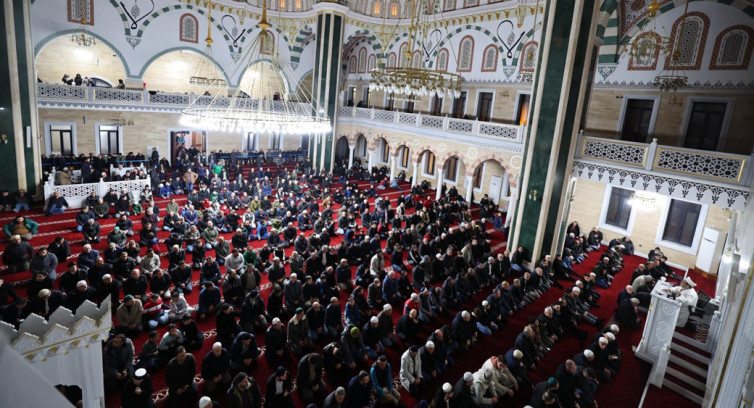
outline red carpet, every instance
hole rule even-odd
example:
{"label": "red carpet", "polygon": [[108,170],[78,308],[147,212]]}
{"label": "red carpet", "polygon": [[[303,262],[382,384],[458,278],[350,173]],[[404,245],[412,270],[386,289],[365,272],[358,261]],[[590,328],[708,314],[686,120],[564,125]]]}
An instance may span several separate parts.
{"label": "red carpet", "polygon": [[[485,337],[472,351],[464,354],[454,353],[456,364],[442,376],[431,383],[417,395],[409,395],[406,390],[400,389],[403,404],[412,408],[421,399],[431,400],[437,388],[447,381],[453,383],[466,371],[476,371],[490,355],[505,353],[513,344],[517,335],[528,322],[528,317],[538,315],[546,306],[556,301],[563,291],[553,288],[521,312],[513,316],[507,326],[489,337]],[[623,364],[614,382],[601,385],[596,400],[613,407],[637,407],[651,366],[633,357],[630,346],[638,344],[642,332],[623,329],[618,337],[618,341],[624,353]],[[45,217],[38,213],[29,215],[40,223],[39,233],[31,242],[35,248],[47,245],[59,234],[72,241],[73,260],[81,250],[80,234],[75,231],[75,209],[60,215]],[[583,350],[596,332],[597,328],[583,324],[579,328],[589,331],[588,342],[583,344],[573,337],[567,337],[556,343],[550,352],[530,375],[534,383],[547,379],[564,360]],[[594,314],[610,323],[618,292],[627,284],[632,272],[644,258],[629,255],[626,259],[626,267],[617,276],[611,289],[602,291],[601,308],[591,310]],[[202,350],[194,353],[201,370],[201,360],[210,349],[214,339],[214,319],[208,319],[199,323],[200,330],[204,330],[206,339]],[[504,399],[502,405],[508,407],[523,407],[529,402],[530,389],[523,389],[513,397]],[[253,375],[258,383],[263,385],[274,368],[268,367],[264,359],[260,357]],[[400,367],[400,355],[405,350],[405,346],[394,347],[386,353],[396,378]],[[677,407],[693,406],[689,401],[670,391],[662,390],[661,395]],[[593,251],[584,263],[573,266],[581,274],[590,271],[598,259],[598,254]],[[165,392],[164,370],[160,370],[153,376],[154,388],[163,399]],[[427,324],[421,335],[425,338],[434,329],[451,323],[451,317],[445,317]],[[504,250],[504,236],[498,232],[491,232],[492,246],[498,253]],[[146,339],[146,333],[133,339],[137,355]],[[119,395],[110,395],[107,400],[107,407],[120,407]],[[479,304],[489,292],[489,288],[468,303],[469,308]],[[396,200],[400,192],[388,189],[380,192],[381,196]],[[710,282],[699,276],[694,278],[702,288],[712,286],[714,293],[714,282]],[[102,220],[103,234],[110,232],[115,220]],[[23,272],[14,277],[4,275],[6,281],[28,279],[29,273]],[[196,304],[199,292],[195,290],[187,299],[191,305]],[[297,364],[295,357],[287,368],[295,375]],[[16,291],[25,295],[25,285],[19,281]],[[259,334],[256,338],[260,346],[264,346],[264,336]],[[7,223],[13,215],[0,217],[0,223]],[[337,236],[332,239],[332,245],[340,244],[341,237]],[[262,292],[262,296],[266,299],[269,293],[268,284]],[[162,209],[169,201],[157,199],[158,203]],[[256,248],[261,247],[262,242],[256,240],[250,244]],[[295,393],[296,406],[305,406]],[[168,232],[160,232],[159,236],[162,240],[168,236]],[[103,250],[107,244],[99,243],[95,249]],[[327,343],[332,340],[328,339],[320,342],[319,349]],[[347,294],[341,293],[341,300],[344,305]],[[346,384],[328,384],[330,390],[337,386]],[[356,369],[367,369],[368,365],[363,364]],[[64,265],[59,265],[58,272],[65,270]],[[158,329],[161,336],[166,329],[162,327]],[[167,259],[163,258],[163,266],[167,268]],[[267,283],[267,277],[263,275],[263,285]],[[393,319],[398,320],[399,315],[397,310]],[[197,281],[199,276],[197,270],[194,277]],[[135,230],[141,226],[135,221]],[[363,188],[368,182],[360,182]],[[227,239],[231,234],[223,234]],[[186,198],[181,196],[179,203]],[[287,255],[293,250],[288,248]]]}

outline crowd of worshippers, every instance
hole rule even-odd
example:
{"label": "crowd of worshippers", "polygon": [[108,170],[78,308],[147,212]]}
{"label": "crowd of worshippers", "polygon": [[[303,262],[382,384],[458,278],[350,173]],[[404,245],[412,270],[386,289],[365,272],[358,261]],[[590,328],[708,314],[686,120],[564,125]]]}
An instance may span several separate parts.
{"label": "crowd of worshippers", "polygon": [[[264,333],[265,358],[270,367],[278,367],[266,383],[266,404],[292,406],[290,376],[285,367],[294,355],[300,359],[296,388],[305,401],[347,401],[346,406],[363,406],[373,391],[380,400],[399,402],[383,354],[386,348],[404,349],[400,371],[401,384],[411,393],[421,388],[453,364],[451,353],[469,351],[482,337],[502,328],[510,316],[526,307],[559,280],[580,277],[561,256],[545,257],[532,272],[523,269],[524,248],[492,257],[486,219],[474,219],[464,199],[452,190],[438,200],[427,199],[420,184],[398,198],[397,207],[379,196],[371,207],[367,201],[376,191],[359,189],[355,182],[342,186],[331,173],[309,170],[299,173],[281,168],[274,176],[261,169],[241,180],[199,180],[182,207],[173,199],[164,210],[155,204],[147,189],[143,195],[144,212],[132,212],[133,206],[108,205],[107,213],[83,208],[76,217],[87,242],[77,260],[68,262],[58,290],[53,289],[56,265],[70,257],[70,246],[62,236],[32,256],[28,243],[15,236],[12,241],[27,248],[32,279],[27,291],[29,301],[10,293],[15,304],[4,309],[3,319],[17,325],[31,312],[47,317],[60,305],[74,310],[87,300],[99,303],[110,295],[115,316],[114,337],[104,346],[104,381],[109,392],[123,390],[124,406],[144,406],[145,392],[136,393],[134,384],[165,368],[171,404],[180,406],[198,397],[195,359],[189,352],[201,349],[204,338],[195,321],[214,320],[218,341],[204,358],[202,372],[207,393],[228,388],[228,398],[243,406],[258,406],[260,400],[252,379],[241,374],[252,372],[261,353],[255,337]],[[569,332],[583,339],[587,334],[576,326],[581,320],[601,327],[603,322],[588,311],[599,299],[593,276],[587,275],[524,329],[509,353],[518,383],[527,384],[526,370],[533,369],[555,339]],[[104,237],[88,235],[84,230],[106,216],[118,217],[102,252],[94,248]],[[197,305],[188,305],[184,295],[192,292],[192,270],[199,270],[201,286]],[[166,269],[161,268],[157,228],[169,231]],[[317,370],[324,368],[334,384],[349,384],[344,394],[338,389],[328,396]],[[134,365],[132,338],[146,329],[150,334]],[[491,387],[480,396],[475,385],[470,393],[476,406],[498,395]],[[266,304],[259,292],[262,272],[273,285]],[[438,315],[454,316],[452,326],[430,330]],[[486,288],[493,288],[481,304],[472,304],[473,296]],[[116,202],[132,201],[128,191],[110,193]],[[373,181],[383,181],[385,169],[370,174]],[[343,235],[342,243],[332,248],[329,241],[336,235]],[[344,308],[338,301],[340,291],[349,294]],[[372,361],[371,373],[355,372]],[[265,241],[259,250],[249,245],[253,240]],[[155,330],[159,326],[168,326],[161,338]],[[393,307],[402,315],[393,325]],[[332,202],[342,203],[339,211],[332,211]],[[284,253],[288,247],[295,249],[289,258]],[[512,286],[504,279],[515,274]],[[220,233],[233,232],[228,241]],[[93,196],[90,203],[106,200]],[[319,354],[314,344],[324,344]]]}

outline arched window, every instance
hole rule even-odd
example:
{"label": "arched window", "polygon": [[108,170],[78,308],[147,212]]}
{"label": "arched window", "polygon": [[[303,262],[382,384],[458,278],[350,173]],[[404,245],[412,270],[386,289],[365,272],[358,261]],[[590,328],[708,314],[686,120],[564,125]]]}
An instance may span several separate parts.
{"label": "arched window", "polygon": [[279,9],[281,10],[285,10],[286,8],[286,0],[279,0]]}
{"label": "arched window", "polygon": [[367,55],[366,48],[362,48],[359,50],[358,65],[358,72],[360,73],[364,73],[366,69],[366,63]]}
{"label": "arched window", "polygon": [[349,63],[349,73],[356,73],[357,71],[357,57],[355,56],[351,56]]}
{"label": "arched window", "polygon": [[657,62],[659,55],[661,38],[657,33],[651,32],[645,32],[638,36],[634,41],[636,48],[632,50],[628,70],[656,70]]}
{"label": "arched window", "polygon": [[392,68],[395,67],[396,67],[396,54],[394,53],[390,53],[388,57],[387,64],[387,66]]}
{"label": "arched window", "polygon": [[74,23],[90,25],[94,25],[94,0],[68,0],[67,9],[67,13],[68,21]]}
{"label": "arched window", "polygon": [[180,41],[187,42],[198,43],[198,22],[197,18],[192,15],[187,13],[180,17]]}
{"label": "arched window", "polygon": [[459,72],[470,72],[472,69],[473,56],[474,48],[474,39],[470,36],[466,36],[462,38],[459,44],[458,69]]}
{"label": "arched window", "polygon": [[418,50],[413,53],[411,64],[412,68],[423,68],[423,64],[422,53]]}
{"label": "arched window", "polygon": [[402,43],[399,48],[398,57],[398,66],[403,67],[410,66],[410,61],[407,61],[406,55],[407,45],[406,43]]}
{"label": "arched window", "polygon": [[754,29],[748,26],[742,25],[737,25],[728,28],[720,33],[716,39],[710,66],[710,70],[744,70],[748,69],[754,44],[751,37],[754,37]]}
{"label": "arched window", "polygon": [[367,71],[370,72],[374,69],[376,68],[376,57],[374,54],[370,54],[368,60],[367,67]]}
{"label": "arched window", "polygon": [[399,4],[397,0],[392,0],[389,6],[390,14],[391,17],[398,17],[399,11]]}
{"label": "arched window", "polygon": [[526,72],[533,72],[535,67],[538,51],[538,43],[533,41],[525,44],[519,57],[521,61],[520,70]]}
{"label": "arched window", "polygon": [[489,44],[485,49],[483,53],[483,57],[482,72],[492,72],[496,71],[497,66],[498,48],[493,44]]}
{"label": "arched window", "polygon": [[376,16],[381,16],[382,12],[382,2],[379,0],[375,0],[373,3],[372,10],[372,14]]}
{"label": "arched window", "polygon": [[442,48],[438,53],[437,55],[436,64],[436,70],[441,71],[447,71],[448,58],[449,54],[448,50],[446,48]]}
{"label": "arched window", "polygon": [[444,11],[448,11],[455,10],[456,6],[456,0],[445,0],[444,3]]}
{"label": "arched window", "polygon": [[672,47],[671,51],[666,59],[665,66],[665,70],[678,69],[684,69],[699,70],[703,55],[710,23],[708,18],[705,14],[698,12],[690,12],[681,17],[674,23],[672,31],[671,40]]}
{"label": "arched window", "polygon": [[299,11],[302,9],[302,0],[295,0],[295,9]]}
{"label": "arched window", "polygon": [[407,19],[411,19],[413,12],[414,14],[413,6],[413,2],[410,0],[404,3],[403,14],[403,18]]}

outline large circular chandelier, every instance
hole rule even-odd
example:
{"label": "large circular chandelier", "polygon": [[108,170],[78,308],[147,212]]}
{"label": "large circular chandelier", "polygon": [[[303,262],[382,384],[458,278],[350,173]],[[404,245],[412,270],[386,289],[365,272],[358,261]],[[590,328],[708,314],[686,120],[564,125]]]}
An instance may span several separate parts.
{"label": "large circular chandelier", "polygon": [[461,76],[457,74],[431,70],[422,68],[400,67],[382,67],[371,70],[370,91],[385,91],[393,94],[395,99],[414,99],[425,96],[433,96],[442,97],[447,94],[450,98],[458,98],[461,94]]}
{"label": "large circular chandelier", "polygon": [[[437,31],[438,21],[429,21],[427,13],[428,7],[433,7],[424,0],[418,0],[410,3],[410,8],[405,17],[408,21],[408,29],[406,42],[407,48],[401,57],[404,62],[392,67],[383,62],[371,71],[370,90],[388,92],[395,100],[411,100],[415,101],[426,96],[431,96],[457,98],[461,96],[461,88],[462,76],[456,73],[430,69],[423,66],[424,61],[416,61],[414,53],[418,49],[422,49],[422,55],[436,46],[430,38],[433,31]],[[390,39],[394,38],[402,17],[392,30],[391,34],[386,33],[386,24],[383,23],[381,34],[383,45],[387,45]]]}
{"label": "large circular chandelier", "polygon": [[[296,94],[292,94],[286,87],[286,78],[295,78],[294,71],[276,50],[273,37],[269,32],[270,25],[266,19],[266,3],[265,1],[261,20],[258,24],[262,30],[245,50],[237,64],[232,63],[222,72],[227,73],[234,66],[228,78],[235,78],[237,73],[246,74],[237,87],[233,88],[227,83],[210,82],[204,95],[195,99],[188,107],[181,111],[180,123],[184,126],[215,131],[247,133],[251,132],[302,135],[331,132],[332,128],[327,113],[313,100],[310,89],[302,89]],[[249,81],[244,80],[249,75]]]}

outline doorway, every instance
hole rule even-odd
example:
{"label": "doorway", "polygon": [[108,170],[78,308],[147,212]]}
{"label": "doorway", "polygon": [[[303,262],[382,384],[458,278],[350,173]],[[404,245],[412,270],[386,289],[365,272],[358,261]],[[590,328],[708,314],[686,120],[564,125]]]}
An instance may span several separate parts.
{"label": "doorway", "polygon": [[518,101],[516,107],[516,113],[514,119],[515,123],[521,126],[527,126],[529,107],[531,95],[527,93],[520,93],[518,97]]}
{"label": "doorway", "polygon": [[206,154],[207,142],[207,135],[205,131],[178,130],[178,131],[170,131],[170,153],[171,163],[175,163],[180,154],[185,151],[188,155],[189,159],[193,162],[200,154],[203,158]]}
{"label": "doorway", "polygon": [[452,118],[463,118],[465,114],[466,101],[467,93],[466,91],[462,91],[459,97],[454,100],[452,110]]}
{"label": "doorway", "polygon": [[490,121],[492,109],[493,101],[493,93],[489,92],[480,92],[478,95],[478,100],[477,119],[480,121]]}

